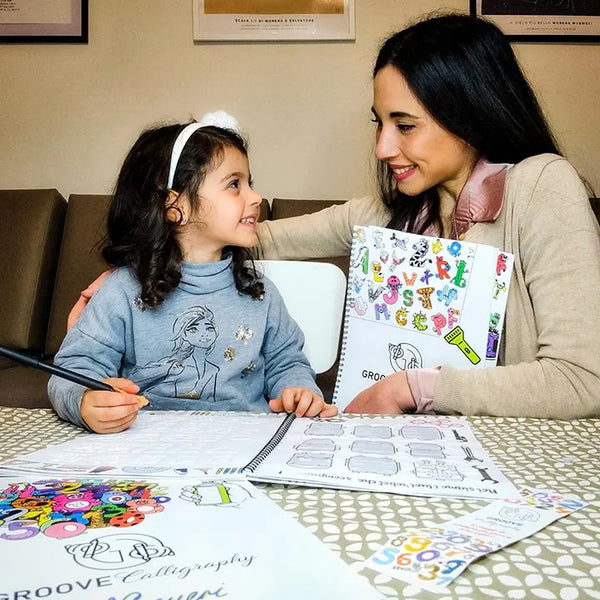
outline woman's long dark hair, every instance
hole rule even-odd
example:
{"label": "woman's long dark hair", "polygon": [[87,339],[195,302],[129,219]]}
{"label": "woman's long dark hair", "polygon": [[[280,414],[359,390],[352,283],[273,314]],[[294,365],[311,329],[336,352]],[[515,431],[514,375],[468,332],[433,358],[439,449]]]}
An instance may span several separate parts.
{"label": "woman's long dark hair", "polygon": [[[175,232],[180,223],[169,221],[166,216],[166,204],[169,192],[167,181],[173,144],[185,125],[170,125],[147,129],[142,133],[129,152],[120,171],[108,216],[108,235],[102,251],[103,257],[110,266],[126,266],[132,268],[141,286],[140,298],[147,307],[159,306],[168,294],[178,286],[181,276],[182,251],[176,240]],[[247,144],[241,136],[232,130],[207,125],[195,131],[185,145],[180,157],[174,177],[172,189],[189,197],[194,213],[199,202],[198,191],[208,172],[220,163],[226,148],[236,148],[247,157]],[[228,247],[233,257],[233,272],[238,292],[259,298],[264,292],[264,285],[259,280],[248,248]]]}
{"label": "woman's long dark hair", "polygon": [[[479,155],[494,163],[517,163],[530,156],[545,153],[561,153],[533,91],[518,63],[506,36],[493,24],[485,19],[459,14],[448,14],[423,20],[389,37],[382,45],[375,64],[373,77],[385,66],[393,66],[402,74],[412,92],[433,118],[444,128],[473,147]],[[439,199],[436,189],[430,189],[416,196],[407,196],[397,190],[388,165],[380,160],[377,166],[378,183],[383,202],[392,211],[391,228],[422,232],[434,222],[439,227]]]}

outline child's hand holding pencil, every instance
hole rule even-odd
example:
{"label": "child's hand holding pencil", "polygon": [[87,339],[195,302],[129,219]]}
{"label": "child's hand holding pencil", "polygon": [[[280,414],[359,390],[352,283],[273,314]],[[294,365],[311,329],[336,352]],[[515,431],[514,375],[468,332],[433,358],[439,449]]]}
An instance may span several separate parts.
{"label": "child's hand holding pencil", "polygon": [[126,378],[108,378],[103,380],[116,391],[95,390],[89,389],[83,395],[80,408],[82,419],[91,430],[97,433],[114,433],[122,431],[130,427],[136,419],[139,409],[150,404],[144,396],[137,395],[139,386]]}

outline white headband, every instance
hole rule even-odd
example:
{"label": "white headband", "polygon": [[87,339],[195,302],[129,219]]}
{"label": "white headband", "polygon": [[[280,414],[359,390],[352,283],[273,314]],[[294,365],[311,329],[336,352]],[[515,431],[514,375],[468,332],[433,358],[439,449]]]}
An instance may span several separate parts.
{"label": "white headband", "polygon": [[182,152],[187,142],[193,133],[202,127],[209,126],[214,126],[233,130],[239,133],[240,131],[239,125],[236,119],[224,111],[218,111],[205,114],[198,123],[192,123],[188,125],[181,131],[176,139],[172,150],[167,188],[171,190],[173,183],[174,175]]}

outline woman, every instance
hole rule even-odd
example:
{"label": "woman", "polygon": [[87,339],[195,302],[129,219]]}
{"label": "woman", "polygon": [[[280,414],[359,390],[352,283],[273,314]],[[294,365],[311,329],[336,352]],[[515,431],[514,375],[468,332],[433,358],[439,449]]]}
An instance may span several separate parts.
{"label": "woman", "polygon": [[589,205],[588,195],[574,168],[562,158],[534,94],[521,71],[506,37],[489,21],[464,15],[447,15],[424,20],[393,35],[382,45],[374,69],[373,121],[376,125],[375,154],[378,160],[379,196],[358,199],[308,215],[258,224],[259,258],[299,259],[337,256],[350,251],[352,226],[370,224],[492,245],[516,255],[497,368],[460,370],[448,366],[394,373],[362,392],[347,406],[346,412],[401,413],[406,411],[562,418],[600,416],[600,326],[595,316],[600,313],[600,237],[597,223]]}
{"label": "woman", "polygon": [[259,225],[260,257],[294,259],[334,256],[349,252],[353,225],[370,224],[488,244],[516,254],[498,368],[462,370],[448,367],[393,373],[359,394],[347,408],[347,412],[396,413],[412,410],[450,413],[565,418],[600,416],[600,326],[595,318],[584,318],[600,312],[600,236],[586,191],[574,169],[561,156],[531,88],[522,73],[506,37],[494,25],[482,19],[450,14],[425,20],[391,36],[381,47],[374,69],[373,119],[376,124],[375,154],[377,159],[380,196],[355,200],[308,215]]}

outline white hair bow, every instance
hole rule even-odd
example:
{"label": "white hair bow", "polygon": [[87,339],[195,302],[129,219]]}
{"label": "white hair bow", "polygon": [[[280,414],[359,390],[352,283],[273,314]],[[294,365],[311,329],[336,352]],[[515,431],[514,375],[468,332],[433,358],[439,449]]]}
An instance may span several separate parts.
{"label": "white hair bow", "polygon": [[193,133],[201,127],[210,126],[214,126],[235,131],[236,133],[240,133],[240,128],[236,118],[222,110],[207,113],[201,118],[200,122],[189,124],[180,132],[174,143],[172,151],[167,188],[172,189],[174,176],[180,156],[187,142]]}

